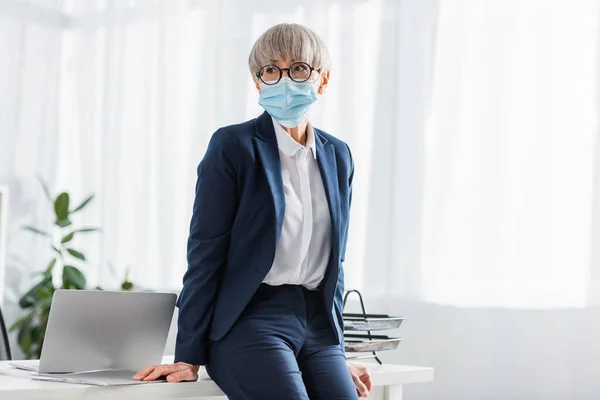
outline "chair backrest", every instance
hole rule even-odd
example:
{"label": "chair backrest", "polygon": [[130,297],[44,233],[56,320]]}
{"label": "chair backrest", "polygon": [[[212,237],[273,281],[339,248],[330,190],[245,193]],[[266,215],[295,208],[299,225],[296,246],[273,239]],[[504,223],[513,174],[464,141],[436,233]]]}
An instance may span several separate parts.
{"label": "chair backrest", "polygon": [[11,360],[11,353],[9,343],[8,334],[4,319],[0,308],[0,361],[5,360]]}

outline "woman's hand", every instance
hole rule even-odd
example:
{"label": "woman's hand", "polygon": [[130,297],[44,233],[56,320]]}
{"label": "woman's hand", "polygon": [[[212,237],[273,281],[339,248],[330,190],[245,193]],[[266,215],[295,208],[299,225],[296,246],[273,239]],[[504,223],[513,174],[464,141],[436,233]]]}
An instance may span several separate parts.
{"label": "woman's hand", "polygon": [[366,366],[349,362],[347,362],[347,365],[357,390],[359,397],[367,397],[372,387],[371,377]]}
{"label": "woman's hand", "polygon": [[152,381],[162,377],[166,377],[167,382],[196,381],[198,378],[198,374],[199,366],[180,362],[173,364],[151,365],[138,372],[132,379],[135,380]]}

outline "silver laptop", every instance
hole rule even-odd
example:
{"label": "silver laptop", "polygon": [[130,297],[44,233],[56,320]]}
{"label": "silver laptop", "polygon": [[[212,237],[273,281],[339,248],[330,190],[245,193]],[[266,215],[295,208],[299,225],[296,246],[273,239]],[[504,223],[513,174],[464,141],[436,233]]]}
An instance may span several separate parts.
{"label": "silver laptop", "polygon": [[49,374],[65,374],[75,377],[76,373],[94,371],[100,378],[103,371],[111,371],[106,377],[113,380],[118,374],[130,382],[134,373],[150,364],[160,364],[161,362],[175,306],[176,295],[171,293],[82,290],[57,290],[54,294],[39,364],[28,362],[12,362],[11,365],[17,368],[38,371],[40,375]]}

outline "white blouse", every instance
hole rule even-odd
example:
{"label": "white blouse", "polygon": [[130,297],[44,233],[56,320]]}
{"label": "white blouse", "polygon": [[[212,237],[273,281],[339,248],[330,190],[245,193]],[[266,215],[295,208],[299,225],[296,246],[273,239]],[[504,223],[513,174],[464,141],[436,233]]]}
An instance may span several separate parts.
{"label": "white blouse", "polygon": [[313,127],[308,123],[306,147],[294,141],[291,137],[277,122],[273,120],[280,156],[285,199],[285,214],[283,224],[272,267],[262,282],[274,286],[286,284],[302,285],[309,289],[316,289],[324,277],[331,252],[331,222],[328,204],[317,160],[317,155]]}

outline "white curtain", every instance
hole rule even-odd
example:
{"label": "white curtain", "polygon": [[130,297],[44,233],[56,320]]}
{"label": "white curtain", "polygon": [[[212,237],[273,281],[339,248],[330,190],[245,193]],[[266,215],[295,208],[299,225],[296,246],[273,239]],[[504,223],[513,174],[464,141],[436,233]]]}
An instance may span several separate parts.
{"label": "white curtain", "polygon": [[462,306],[496,306],[518,308],[582,307],[587,304],[592,248],[594,149],[598,122],[599,24],[600,10],[596,1],[518,1],[484,2],[464,0],[444,3],[440,10],[430,116],[424,138],[424,169],[422,258],[423,296],[431,301]]}
{"label": "white curtain", "polygon": [[[37,117],[33,103],[12,104],[17,113],[26,113],[26,123],[44,125],[32,127],[27,137],[23,127],[8,120],[5,143],[16,141],[26,148],[31,159],[16,159],[19,150],[8,146],[5,177],[16,185],[27,183],[28,195],[16,193],[17,205],[29,201],[42,203],[42,193],[33,176],[39,173],[54,191],[68,190],[75,199],[95,192],[96,199],[75,222],[102,227],[103,234],[76,239],[75,245],[86,253],[91,265],[86,269],[91,284],[116,285],[128,270],[134,283],[146,288],[179,289],[185,266],[185,247],[197,165],[214,129],[254,117],[261,112],[247,66],[247,56],[254,40],[271,25],[283,21],[301,22],[315,29],[329,45],[334,61],[334,73],[330,88],[315,114],[315,123],[353,144],[356,163],[366,166],[357,173],[357,181],[368,185],[375,137],[375,119],[387,112],[376,97],[381,87],[378,75],[391,72],[395,65],[394,47],[397,9],[394,1],[311,1],[292,3],[221,1],[68,1],[39,4],[13,0],[5,9],[3,29],[50,25],[56,32],[55,47],[33,48],[35,42],[53,38],[38,31],[12,44],[16,52],[32,49],[31,77],[23,76],[17,55],[6,57],[7,86],[21,83],[32,87],[19,89],[43,105],[46,116]],[[38,270],[49,255],[43,243],[36,243],[36,257],[29,253],[32,238],[18,229],[25,223],[46,226],[51,223],[48,207],[35,204],[36,214],[17,209],[11,212],[12,262],[14,270]],[[356,191],[355,224],[367,222],[368,191]],[[354,239],[356,256],[347,268],[358,270],[352,279],[358,283],[366,246],[359,237]],[[14,274],[9,296],[14,300],[31,279]],[[54,86],[46,86],[38,81],[53,71]],[[10,103],[20,96],[11,93],[2,100]],[[18,164],[28,169],[21,175],[13,171]],[[15,34],[2,36],[12,41]]]}
{"label": "white curtain", "polygon": [[[385,74],[394,75],[395,4],[382,1],[318,1],[273,5],[269,2],[209,1],[138,1],[65,2],[65,10],[74,22],[64,33],[62,52],[59,154],[70,155],[58,159],[56,187],[72,190],[82,196],[90,191],[98,194],[97,203],[84,213],[87,224],[100,224],[104,232],[100,239],[91,239],[85,244],[99,265],[91,274],[100,283],[109,284],[128,269],[134,282],[144,287],[178,289],[186,266],[185,249],[197,165],[213,131],[219,127],[252,118],[262,113],[247,65],[248,52],[256,38],[271,25],[283,21],[294,21],[306,24],[318,32],[330,46],[334,63],[332,82],[315,115],[316,124],[353,144],[357,164],[365,167],[358,170],[357,182],[367,185],[373,172],[370,167],[375,150],[375,118],[388,112],[388,105],[382,110],[377,94],[380,89],[379,77]],[[368,191],[357,190],[355,197],[355,220],[358,228],[368,220]],[[358,282],[366,245],[359,234],[355,239],[354,281]]]}
{"label": "white curtain", "polygon": [[[32,271],[41,269],[49,260],[48,246],[44,241],[22,231],[20,226],[34,222],[42,227],[51,224],[50,206],[44,198],[35,177],[39,175],[50,181],[55,181],[57,159],[69,156],[57,154],[58,120],[62,31],[70,19],[62,12],[62,2],[57,0],[42,0],[27,2],[0,0],[0,184],[10,188],[10,207],[8,216],[7,256],[4,293],[9,304],[14,303],[22,289],[31,285]],[[15,315],[8,312],[8,319]]]}
{"label": "white curtain", "polygon": [[[414,38],[424,37],[401,22],[399,47],[401,76],[395,90],[400,99],[397,115],[396,159],[391,170],[392,206],[378,213],[392,216],[388,239],[382,234],[383,263],[373,267],[373,277],[364,279],[372,308],[409,316],[401,333],[406,339],[401,355],[390,355],[389,360],[436,366],[436,383],[430,386],[408,387],[407,396],[424,399],[595,399],[600,389],[595,366],[600,353],[596,338],[600,335],[598,221],[600,163],[598,137],[599,39],[600,9],[598,1],[459,1],[440,1],[432,54],[427,54]],[[416,5],[403,1],[403,10],[414,15]],[[388,197],[382,189],[375,196]]]}
{"label": "white curtain", "polygon": [[404,1],[399,9],[396,63],[387,64],[395,74],[382,75],[390,88],[377,94],[390,124],[375,141],[382,144],[368,168],[370,200],[364,210],[370,215],[366,223],[353,221],[351,240],[358,240],[350,249],[366,244],[358,286],[380,299],[403,299],[465,307],[492,307],[547,309],[598,304],[598,263],[593,261],[593,238],[598,236],[593,192],[598,185],[597,131],[598,111],[600,9],[598,0],[562,1],[460,1],[442,1],[436,14],[433,6]]}

